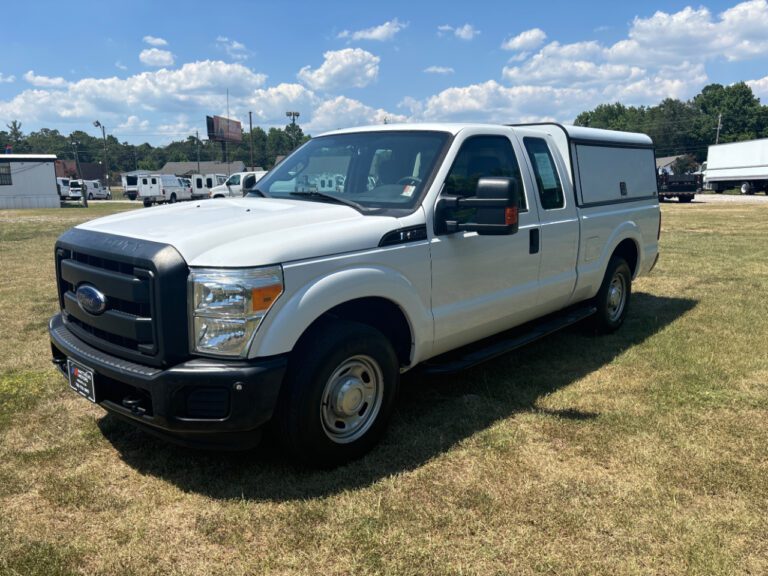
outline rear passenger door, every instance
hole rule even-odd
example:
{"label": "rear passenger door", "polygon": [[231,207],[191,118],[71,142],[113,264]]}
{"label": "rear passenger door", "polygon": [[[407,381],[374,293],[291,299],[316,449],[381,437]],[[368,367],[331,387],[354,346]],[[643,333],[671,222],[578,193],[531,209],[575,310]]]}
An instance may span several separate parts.
{"label": "rear passenger door", "polygon": [[579,222],[567,168],[557,150],[551,136],[543,132],[516,128],[515,131],[525,152],[525,161],[534,177],[535,192],[532,196],[539,208],[541,260],[539,274],[539,290],[537,303],[540,313],[546,313],[560,309],[570,302],[576,282],[576,267],[579,245]]}
{"label": "rear passenger door", "polygon": [[[441,195],[470,197],[475,195],[477,182],[481,177],[504,176],[516,179],[521,196],[518,234],[498,236],[479,235],[475,232],[436,233],[430,243],[432,267],[432,307],[435,331],[434,352],[440,353],[507,329],[535,317],[538,283],[539,255],[537,247],[530,242],[538,233],[538,213],[530,193],[530,182],[520,170],[523,152],[508,129],[480,133],[468,130],[460,135],[465,137],[453,145],[458,148],[453,160],[447,159],[451,166],[444,179]],[[461,223],[471,221],[473,210],[460,209],[449,217]]]}

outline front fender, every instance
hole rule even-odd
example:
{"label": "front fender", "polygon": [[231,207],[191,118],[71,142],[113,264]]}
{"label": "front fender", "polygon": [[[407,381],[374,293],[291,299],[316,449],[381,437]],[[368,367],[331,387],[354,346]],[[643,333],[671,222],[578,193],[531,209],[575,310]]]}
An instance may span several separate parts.
{"label": "front fender", "polygon": [[[433,339],[433,325],[431,313],[427,305],[429,286],[416,286],[398,270],[382,266],[366,266],[339,270],[318,278],[314,278],[290,294],[285,301],[282,296],[267,316],[259,329],[249,352],[249,358],[269,356],[290,352],[298,340],[311,324],[321,316],[340,304],[363,298],[378,297],[391,301],[402,310],[409,325],[413,337],[411,358],[413,364],[428,355]],[[289,279],[290,271],[286,271],[286,285],[290,284]]]}

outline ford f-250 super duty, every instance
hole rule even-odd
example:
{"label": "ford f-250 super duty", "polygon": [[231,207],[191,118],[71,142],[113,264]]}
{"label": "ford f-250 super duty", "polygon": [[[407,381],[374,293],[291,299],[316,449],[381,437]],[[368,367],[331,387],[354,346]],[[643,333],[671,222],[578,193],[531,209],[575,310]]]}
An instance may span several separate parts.
{"label": "ford f-250 super duty", "polygon": [[81,224],[58,238],[55,251],[60,311],[49,324],[53,358],[75,391],[120,417],[170,439],[206,446],[243,447],[253,445],[265,427],[296,456],[319,465],[332,465],[362,455],[381,435],[392,411],[401,373],[418,366],[435,373],[457,370],[502,353],[563,326],[588,318],[599,330],[612,332],[622,324],[629,306],[632,279],[651,270],[657,260],[660,216],[652,141],[644,135],[548,124],[528,125],[417,124],[340,130],[311,139],[256,184],[245,198],[198,202],[119,214]]}

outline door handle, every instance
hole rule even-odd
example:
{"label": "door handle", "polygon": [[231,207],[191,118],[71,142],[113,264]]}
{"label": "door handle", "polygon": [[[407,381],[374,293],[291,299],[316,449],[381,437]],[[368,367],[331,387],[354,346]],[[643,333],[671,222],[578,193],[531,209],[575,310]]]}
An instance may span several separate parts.
{"label": "door handle", "polygon": [[537,254],[540,249],[540,232],[539,228],[529,229],[529,254]]}

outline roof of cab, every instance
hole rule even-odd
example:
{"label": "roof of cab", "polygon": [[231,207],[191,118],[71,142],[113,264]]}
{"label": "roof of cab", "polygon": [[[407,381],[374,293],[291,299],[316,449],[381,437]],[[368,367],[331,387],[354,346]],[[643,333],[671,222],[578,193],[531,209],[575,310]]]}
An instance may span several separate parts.
{"label": "roof of cab", "polygon": [[390,131],[437,131],[446,132],[455,135],[467,128],[480,128],[485,127],[492,128],[509,127],[513,128],[520,127],[535,129],[547,132],[560,129],[571,139],[583,141],[612,142],[619,144],[627,144],[649,146],[653,144],[650,137],[644,134],[592,128],[558,124],[558,123],[516,124],[503,125],[486,123],[401,123],[364,126],[342,129],[324,133],[320,136],[363,132]]}

